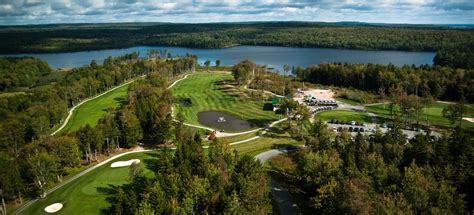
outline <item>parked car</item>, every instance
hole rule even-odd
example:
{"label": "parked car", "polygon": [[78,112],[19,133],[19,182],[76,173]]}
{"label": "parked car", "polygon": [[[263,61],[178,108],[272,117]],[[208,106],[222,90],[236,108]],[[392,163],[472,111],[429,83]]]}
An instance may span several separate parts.
{"label": "parked car", "polygon": [[338,127],[337,130],[339,132],[340,132],[344,129],[342,127]]}
{"label": "parked car", "polygon": [[354,128],[353,127],[349,127],[349,132],[353,132]]}
{"label": "parked car", "polygon": [[355,132],[359,132],[359,128],[357,127],[356,127],[352,130]]}
{"label": "parked car", "polygon": [[364,132],[365,130],[362,126],[359,130],[360,132]]}
{"label": "parked car", "polygon": [[350,124],[350,125],[354,125],[353,126],[357,123],[355,121],[351,121]]}

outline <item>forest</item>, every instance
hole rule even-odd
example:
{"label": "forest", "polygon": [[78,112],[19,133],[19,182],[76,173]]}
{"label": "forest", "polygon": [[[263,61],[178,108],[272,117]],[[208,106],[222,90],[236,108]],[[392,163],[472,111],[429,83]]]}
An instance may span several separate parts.
{"label": "forest", "polygon": [[419,66],[407,65],[399,67],[393,65],[359,64],[323,63],[305,68],[296,68],[292,71],[296,76],[302,80],[325,85],[329,85],[348,88],[353,88],[365,91],[369,91],[375,94],[386,95],[393,91],[393,87],[399,86],[404,89],[407,95],[414,95],[422,97],[432,97],[439,100],[456,101],[463,101],[474,102],[474,70],[470,69],[455,69],[450,67],[430,66],[425,65]]}
{"label": "forest", "polygon": [[472,68],[473,62],[471,57],[473,52],[474,31],[470,29],[456,29],[439,26],[421,25],[369,25],[345,23],[278,22],[263,22],[259,23],[231,23],[197,24],[138,23],[110,24],[74,24],[52,25],[22,26],[8,26],[0,28],[0,53],[63,52],[93,50],[129,47],[143,45],[180,46],[198,48],[222,48],[237,45],[257,45],[307,47],[338,48],[351,49],[378,50],[433,51],[439,51],[435,64],[443,65],[452,65],[463,68]]}
{"label": "forest", "polygon": [[[211,144],[207,154],[202,147],[200,135],[194,136],[189,130],[183,132],[181,137],[177,139],[177,148],[175,152],[167,150],[159,154],[154,171],[155,175],[150,179],[143,175],[143,171],[139,165],[132,166],[129,171],[129,183],[118,187],[113,187],[109,193],[111,206],[106,213],[110,214],[241,214],[269,214],[272,210],[269,196],[268,177],[261,164],[248,155],[239,157],[236,151],[232,152],[226,142],[215,139]],[[177,130],[185,130],[178,125]]]}
{"label": "forest", "polygon": [[377,132],[369,137],[359,133],[356,137],[352,137],[346,129],[336,135],[321,121],[315,121],[307,131],[305,138],[307,148],[285,155],[278,156],[270,161],[273,175],[286,182],[296,196],[302,199],[300,206],[308,212],[322,214],[467,214],[473,210],[473,179],[474,174],[473,165],[474,147],[471,136],[459,127],[452,130],[438,139],[434,139],[428,134],[419,134],[409,141],[397,125],[387,133]]}

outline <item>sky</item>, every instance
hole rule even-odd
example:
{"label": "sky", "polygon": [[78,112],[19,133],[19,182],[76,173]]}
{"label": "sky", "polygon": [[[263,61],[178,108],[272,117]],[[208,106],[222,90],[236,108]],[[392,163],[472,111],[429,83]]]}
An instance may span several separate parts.
{"label": "sky", "polygon": [[178,0],[174,1],[164,0],[153,1],[149,0],[0,0],[0,25],[46,24],[57,23],[99,23],[122,22],[163,22],[186,23],[231,22],[274,21],[306,21],[329,22],[351,21],[362,22],[389,23],[429,24],[474,24],[474,0],[337,0],[333,1],[329,0],[223,0],[219,1],[203,0]]}

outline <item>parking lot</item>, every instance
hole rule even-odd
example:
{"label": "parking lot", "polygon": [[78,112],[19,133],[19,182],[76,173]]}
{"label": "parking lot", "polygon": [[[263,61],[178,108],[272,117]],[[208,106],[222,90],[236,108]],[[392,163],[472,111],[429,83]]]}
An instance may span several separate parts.
{"label": "parking lot", "polygon": [[[385,127],[385,128],[373,123],[355,125],[349,124],[345,124],[327,123],[328,128],[332,129],[333,130],[338,133],[342,131],[342,129],[346,128],[350,131],[350,128],[352,128],[352,132],[350,132],[353,136],[355,136],[360,132],[367,134],[367,135],[374,134],[376,129],[378,129],[382,132],[385,133],[391,128]],[[402,129],[402,132],[406,135],[408,139],[410,139],[417,135],[419,133],[426,134],[425,130],[416,131],[404,129]],[[436,132],[432,132],[432,136],[438,137],[442,136],[440,134]],[[359,131],[362,129],[364,131]],[[355,131],[356,129],[357,127],[357,131]]]}

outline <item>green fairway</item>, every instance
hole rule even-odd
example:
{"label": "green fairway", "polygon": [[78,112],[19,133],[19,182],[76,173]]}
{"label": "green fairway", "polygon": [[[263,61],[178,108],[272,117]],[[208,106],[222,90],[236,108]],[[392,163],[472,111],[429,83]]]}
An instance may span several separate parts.
{"label": "green fairway", "polygon": [[198,120],[197,113],[203,111],[222,111],[237,117],[241,119],[250,121],[260,126],[278,119],[278,115],[271,110],[267,111],[263,110],[264,102],[251,100],[246,94],[239,91],[236,87],[232,85],[234,82],[231,73],[214,72],[212,73],[198,73],[191,75],[186,79],[176,84],[172,89],[174,96],[180,99],[191,99],[192,104],[188,106],[184,106],[179,104],[174,104],[175,114],[180,113],[184,116],[186,122],[193,124],[199,125]]}
{"label": "green fairway", "polygon": [[316,115],[316,119],[320,119],[324,121],[327,121],[332,119],[340,121],[353,121],[367,123],[371,123],[371,119],[366,113],[362,112],[351,111],[345,110],[334,110],[330,111],[325,111],[321,112]]}
{"label": "green fairway", "polygon": [[[110,185],[119,185],[127,183],[129,167],[111,168],[110,164],[117,161],[125,161],[131,159],[139,159],[142,161],[140,165],[147,167],[156,159],[156,154],[159,152],[141,152],[122,156],[88,173],[50,194],[45,198],[38,201],[26,209],[22,214],[48,214],[44,212],[44,208],[49,205],[58,202],[63,204],[65,207],[55,214],[101,214],[101,209],[105,209],[109,207],[109,203],[106,199],[107,195],[105,192]],[[148,176],[152,176],[153,172],[145,167],[145,173]]]}
{"label": "green fairway", "polygon": [[69,132],[77,130],[81,127],[88,124],[94,127],[96,126],[100,118],[101,118],[105,115],[108,108],[115,108],[119,106],[121,102],[126,98],[128,90],[130,83],[124,85],[109,92],[92,100],[86,102],[74,110],[72,115],[67,124],[63,129],[62,132]]}
{"label": "green fairway", "polygon": [[[426,124],[426,118],[428,118],[430,125],[434,125],[444,127],[452,127],[452,125],[449,120],[448,120],[442,116],[442,110],[450,104],[439,102],[437,102],[429,107],[423,109],[423,113],[419,117],[421,123]],[[366,110],[373,113],[377,114],[381,118],[390,119],[390,111],[388,103],[385,105],[385,109],[383,104],[378,104],[376,105],[372,105],[366,106]],[[463,122],[464,127],[469,128],[474,128],[474,123],[470,123],[466,121]],[[473,113],[471,113],[464,117],[473,117]],[[416,122],[416,115],[411,118]],[[468,105],[471,106],[473,105]]]}

